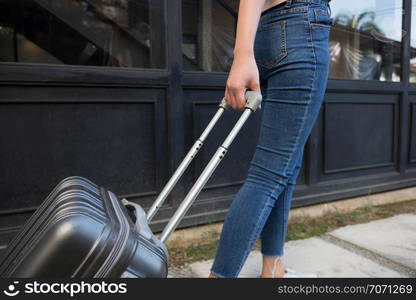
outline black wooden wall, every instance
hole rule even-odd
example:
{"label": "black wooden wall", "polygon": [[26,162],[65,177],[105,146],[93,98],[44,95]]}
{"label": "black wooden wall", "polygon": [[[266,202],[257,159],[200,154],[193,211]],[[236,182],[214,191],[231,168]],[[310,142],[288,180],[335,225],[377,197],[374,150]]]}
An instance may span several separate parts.
{"label": "black wooden wall", "polygon": [[[118,194],[149,207],[179,162],[210,119],[223,95],[227,74],[221,73],[183,72],[181,60],[181,0],[166,1],[168,14],[166,39],[168,64],[167,70],[120,69],[116,68],[0,63],[0,245],[5,245],[51,190],[61,179],[73,175],[81,175],[110,188]],[[403,36],[403,59],[402,82],[357,81],[353,80],[330,80],[320,115],[307,144],[292,207],[301,206],[416,185],[416,86],[408,83],[410,38],[409,34]],[[246,125],[220,166],[182,223],[182,227],[222,220],[234,195],[243,181],[256,141],[260,113],[256,113]],[[238,116],[239,112],[229,111],[224,116],[171,196],[152,224],[154,230],[159,231],[178,205]],[[405,0],[404,26],[410,30],[410,1]]]}

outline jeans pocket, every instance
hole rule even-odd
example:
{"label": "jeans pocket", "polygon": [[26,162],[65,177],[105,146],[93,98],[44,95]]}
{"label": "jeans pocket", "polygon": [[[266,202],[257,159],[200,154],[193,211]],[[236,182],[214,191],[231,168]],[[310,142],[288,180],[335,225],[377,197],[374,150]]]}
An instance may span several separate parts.
{"label": "jeans pocket", "polygon": [[259,26],[257,30],[254,45],[254,53],[257,64],[266,68],[271,68],[276,66],[283,58],[287,56],[286,33],[286,20],[280,20],[275,22],[264,24]]}
{"label": "jeans pocket", "polygon": [[323,29],[328,30],[330,29],[333,22],[333,20],[330,16],[328,9],[322,8],[311,8],[313,12],[309,14],[310,17],[309,22],[309,26],[312,28],[319,28]]}

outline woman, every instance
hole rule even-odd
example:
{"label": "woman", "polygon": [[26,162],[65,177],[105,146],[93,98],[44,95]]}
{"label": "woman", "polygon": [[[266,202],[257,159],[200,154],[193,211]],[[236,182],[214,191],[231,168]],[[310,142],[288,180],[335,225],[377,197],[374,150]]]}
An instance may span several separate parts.
{"label": "woman", "polygon": [[261,91],[263,96],[262,117],[259,140],[244,183],[235,197],[225,218],[217,252],[209,277],[237,277],[257,238],[260,237],[263,262],[261,277],[284,277],[287,270],[282,261],[289,212],[293,192],[301,165],[304,147],[319,112],[327,83],[329,60],[328,42],[332,20],[328,0],[240,0],[234,59],[226,85],[225,98],[233,109],[242,109],[245,104],[244,94],[246,90]]}

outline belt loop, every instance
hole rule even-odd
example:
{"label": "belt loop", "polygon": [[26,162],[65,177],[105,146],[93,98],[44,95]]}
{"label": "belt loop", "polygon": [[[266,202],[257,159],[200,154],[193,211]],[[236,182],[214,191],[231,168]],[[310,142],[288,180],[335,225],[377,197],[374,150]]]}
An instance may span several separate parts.
{"label": "belt loop", "polygon": [[330,19],[330,25],[334,25],[335,24],[335,20],[332,16],[331,6],[328,2],[328,12]]}
{"label": "belt loop", "polygon": [[292,0],[286,0],[286,3],[284,7],[286,8],[290,8],[292,4]]}

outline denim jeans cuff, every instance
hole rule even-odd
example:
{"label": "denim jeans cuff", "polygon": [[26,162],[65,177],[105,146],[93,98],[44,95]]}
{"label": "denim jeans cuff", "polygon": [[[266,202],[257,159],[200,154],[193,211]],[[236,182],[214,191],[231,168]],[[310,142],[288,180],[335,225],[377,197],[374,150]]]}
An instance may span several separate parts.
{"label": "denim jeans cuff", "polygon": [[227,276],[221,274],[215,271],[214,272],[211,268],[210,272],[215,275],[219,278],[227,278]]}
{"label": "denim jeans cuff", "polygon": [[264,256],[273,257],[282,257],[285,255],[282,253],[278,254],[266,253],[262,251],[261,250],[261,254]]}

